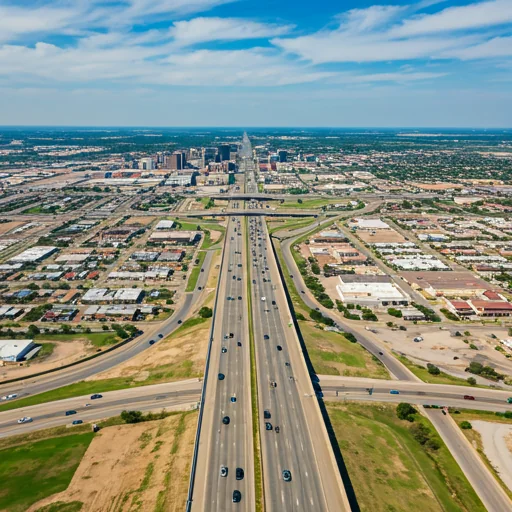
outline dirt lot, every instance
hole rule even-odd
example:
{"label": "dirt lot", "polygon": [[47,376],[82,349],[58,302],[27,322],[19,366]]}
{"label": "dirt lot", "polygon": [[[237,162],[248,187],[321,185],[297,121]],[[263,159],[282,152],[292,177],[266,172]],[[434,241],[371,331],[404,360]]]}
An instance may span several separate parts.
{"label": "dirt lot", "polygon": [[142,216],[138,217],[132,217],[125,222],[124,225],[126,226],[135,225],[139,225],[146,226],[152,223],[155,219],[155,217],[147,216]]}
{"label": "dirt lot", "polygon": [[401,234],[394,230],[389,229],[383,229],[379,230],[376,230],[374,235],[371,231],[366,231],[358,230],[357,235],[360,239],[367,243],[402,243],[407,240]]}
{"label": "dirt lot", "polygon": [[54,344],[53,353],[39,362],[38,357],[21,366],[10,366],[0,367],[0,379],[3,380],[21,377],[67,364],[77,360],[91,353],[95,350],[89,341],[85,340],[75,340],[71,342],[50,342]]}
{"label": "dirt lot", "polygon": [[[471,335],[456,337],[451,335],[451,331],[455,332],[456,328],[449,330],[440,330],[439,326],[407,324],[408,331],[393,331],[387,327],[377,327],[379,338],[386,341],[395,351],[405,354],[409,358],[424,365],[429,362],[444,368],[450,369],[464,376],[464,370],[472,360],[493,366],[499,372],[512,375],[512,362],[493,348],[498,344],[496,340],[491,339],[490,335],[494,333],[500,340],[508,337],[507,330],[498,328],[479,329],[468,327]],[[422,337],[424,341],[418,342],[412,341],[416,337]],[[469,344],[474,344],[479,350],[471,349]],[[461,327],[461,334],[465,329]]]}
{"label": "dirt lot", "polygon": [[14,229],[19,226],[20,226],[27,223],[24,221],[10,221],[12,222],[1,223],[0,226],[0,235],[3,235]]}
{"label": "dirt lot", "polygon": [[112,426],[104,429],[94,438],[80,464],[67,490],[47,498],[32,506],[28,512],[33,512],[44,505],[60,501],[64,502],[79,501],[84,504],[82,510],[92,512],[111,510],[122,512],[131,510],[146,511],[184,511],[187,493],[189,472],[197,420],[197,413],[186,412],[177,414],[161,420],[131,425]]}

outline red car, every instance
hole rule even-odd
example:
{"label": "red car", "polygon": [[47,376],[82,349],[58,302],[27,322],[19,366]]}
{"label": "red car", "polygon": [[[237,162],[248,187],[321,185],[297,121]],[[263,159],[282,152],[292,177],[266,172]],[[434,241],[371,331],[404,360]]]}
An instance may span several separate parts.
{"label": "red car", "polygon": [[466,400],[475,400],[475,397],[470,395],[464,395],[463,399],[464,398]]}

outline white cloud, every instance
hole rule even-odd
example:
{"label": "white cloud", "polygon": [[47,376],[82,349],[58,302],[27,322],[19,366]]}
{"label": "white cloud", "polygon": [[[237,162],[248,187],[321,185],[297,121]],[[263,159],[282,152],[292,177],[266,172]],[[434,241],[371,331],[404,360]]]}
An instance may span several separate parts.
{"label": "white cloud", "polygon": [[176,21],[170,30],[170,34],[179,45],[192,45],[200,42],[215,41],[231,41],[238,40],[267,38],[287,34],[294,27],[286,25],[265,24],[242,19],[210,17],[209,18],[201,17],[186,21]]}

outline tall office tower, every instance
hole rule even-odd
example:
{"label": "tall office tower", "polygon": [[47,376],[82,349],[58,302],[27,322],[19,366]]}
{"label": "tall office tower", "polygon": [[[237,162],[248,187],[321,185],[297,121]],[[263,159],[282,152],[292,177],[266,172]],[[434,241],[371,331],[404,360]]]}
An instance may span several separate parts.
{"label": "tall office tower", "polygon": [[172,169],[173,170],[181,170],[185,168],[186,162],[186,155],[184,152],[178,151],[170,155],[168,168]]}
{"label": "tall office tower", "polygon": [[140,159],[139,164],[139,169],[142,170],[154,170],[155,168],[154,162],[153,158],[149,157],[145,158]]}
{"label": "tall office tower", "polygon": [[217,152],[217,149],[213,147],[207,147],[203,148],[203,167],[206,167],[211,161],[215,161],[215,157]]}
{"label": "tall office tower", "polygon": [[287,162],[287,155],[288,155],[286,150],[279,150],[278,154],[279,158],[279,162],[283,163],[286,162]]}
{"label": "tall office tower", "polygon": [[231,148],[229,144],[221,144],[223,145],[219,146],[218,151],[220,157],[220,161],[225,161],[230,160],[230,150]]}

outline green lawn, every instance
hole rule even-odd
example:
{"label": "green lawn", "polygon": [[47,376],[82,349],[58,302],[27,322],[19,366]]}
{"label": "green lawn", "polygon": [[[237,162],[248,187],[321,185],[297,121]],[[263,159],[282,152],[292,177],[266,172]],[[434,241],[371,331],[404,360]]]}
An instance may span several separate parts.
{"label": "green lawn", "polygon": [[7,510],[11,512],[23,512],[32,504],[44,498],[67,488],[83,456],[94,436],[92,432],[48,439],[1,450],[0,455],[0,480],[2,484],[0,492],[0,510]]}
{"label": "green lawn", "polygon": [[67,341],[83,339],[88,339],[96,347],[110,346],[120,341],[120,340],[113,331],[107,331],[103,332],[84,333],[70,334],[40,334],[35,336],[35,341]]}
{"label": "green lawn", "polygon": [[295,218],[284,222],[273,222],[269,223],[269,233],[271,234],[278,231],[285,230],[291,231],[308,226],[317,220],[313,218],[306,220],[298,220]]}
{"label": "green lawn", "polygon": [[326,199],[321,198],[317,199],[302,199],[302,203],[298,203],[297,200],[293,201],[289,201],[287,200],[278,207],[284,209],[290,209],[294,208],[301,209],[312,209],[321,208],[322,206],[326,206],[330,204],[340,204],[344,202],[342,199]]}
{"label": "green lawn", "polygon": [[[425,367],[415,364],[404,356],[399,355],[393,352],[393,355],[423,382],[435,384],[447,384],[465,386],[487,388],[490,386],[480,385],[478,384],[473,386],[464,379],[450,375],[446,373],[442,372],[438,375],[431,375]],[[468,373],[468,377],[472,376]]]}
{"label": "green lawn", "polygon": [[194,263],[186,288],[186,292],[193,292],[196,287],[200,272],[206,256],[206,251],[198,251],[196,259],[200,260],[197,265]]}
{"label": "green lawn", "polygon": [[304,338],[310,359],[317,374],[389,379],[389,374],[385,367],[359,344],[350,342],[341,334],[316,328],[311,321],[299,321],[300,329]]}
{"label": "green lawn", "polygon": [[420,445],[414,438],[410,430],[411,422],[397,419],[395,407],[387,404],[329,403],[327,409],[361,510],[376,512],[409,512],[420,506],[422,512],[482,512],[486,510],[449,451],[437,435],[429,421],[417,414],[415,423],[422,423],[427,426],[440,443],[439,450],[433,450]]}
{"label": "green lawn", "polygon": [[83,503],[79,501],[67,502],[61,502],[59,501],[39,508],[36,512],[81,512],[83,505]]}

